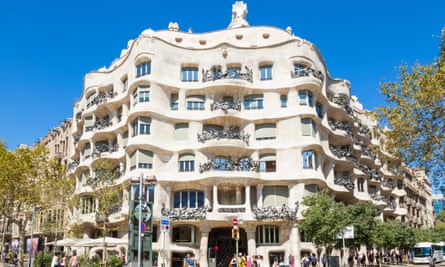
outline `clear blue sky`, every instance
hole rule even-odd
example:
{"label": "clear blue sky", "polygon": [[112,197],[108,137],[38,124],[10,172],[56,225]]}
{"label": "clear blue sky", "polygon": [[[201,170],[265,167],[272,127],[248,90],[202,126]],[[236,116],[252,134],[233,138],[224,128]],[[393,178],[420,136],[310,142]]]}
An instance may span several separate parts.
{"label": "clear blue sky", "polygon": [[[72,116],[72,106],[81,95],[84,74],[110,64],[127,45],[128,40],[136,38],[145,29],[162,30],[167,28],[169,22],[178,22],[182,32],[190,28],[197,33],[225,29],[231,21],[231,10],[234,0],[207,1],[179,1],[105,0],[50,1],[50,0],[3,1],[0,10],[0,84],[1,88],[0,107],[0,138],[6,141],[9,149],[14,149],[20,144],[32,144],[64,119]],[[251,0],[243,2],[248,4],[247,20],[251,26],[273,26],[281,28],[292,27],[294,34],[315,44],[321,52],[332,77],[349,79],[352,85],[352,92],[368,110],[385,103],[378,89],[383,78],[387,81],[395,80],[398,73],[397,68],[403,61],[411,65],[417,61],[423,64],[430,64],[439,53],[440,31],[445,24],[445,0],[374,0],[370,1],[350,0],[329,0],[307,1],[283,0],[267,1]]]}

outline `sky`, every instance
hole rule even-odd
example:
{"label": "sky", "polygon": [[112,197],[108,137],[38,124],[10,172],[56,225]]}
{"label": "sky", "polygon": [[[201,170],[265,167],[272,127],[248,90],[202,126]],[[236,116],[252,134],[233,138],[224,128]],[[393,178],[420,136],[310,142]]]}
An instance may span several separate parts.
{"label": "sky", "polygon": [[[181,31],[200,33],[226,29],[230,22],[233,0],[208,1],[198,0],[193,1],[93,0],[62,1],[44,0],[39,1],[23,0],[19,1],[3,1],[0,11],[0,139],[6,141],[9,149],[14,149],[20,144],[32,145],[52,128],[60,125],[63,120],[73,116],[73,105],[82,95],[83,77],[89,72],[111,64],[127,46],[128,40],[137,38],[142,31],[150,28],[155,31],[167,29],[169,22],[178,22]],[[351,0],[324,0],[312,1],[276,0],[272,1],[246,0],[248,7],[247,20],[251,26],[271,26],[284,29],[291,26],[294,34],[313,43],[320,50],[332,78],[342,78],[351,81],[351,93],[356,96],[366,109],[372,109],[385,104],[383,95],[379,94],[379,84],[383,81],[396,81],[398,73],[397,67],[404,63],[411,66],[415,63],[430,64],[439,54],[441,28],[445,26],[445,0],[375,0],[371,1]]]}

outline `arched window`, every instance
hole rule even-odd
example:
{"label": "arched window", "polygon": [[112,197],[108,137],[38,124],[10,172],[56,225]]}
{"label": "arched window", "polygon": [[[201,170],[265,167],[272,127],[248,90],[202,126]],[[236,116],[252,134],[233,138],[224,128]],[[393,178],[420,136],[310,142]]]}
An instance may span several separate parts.
{"label": "arched window", "polygon": [[194,171],[195,163],[195,159],[193,154],[183,154],[179,156],[179,171],[182,172],[192,172]]}

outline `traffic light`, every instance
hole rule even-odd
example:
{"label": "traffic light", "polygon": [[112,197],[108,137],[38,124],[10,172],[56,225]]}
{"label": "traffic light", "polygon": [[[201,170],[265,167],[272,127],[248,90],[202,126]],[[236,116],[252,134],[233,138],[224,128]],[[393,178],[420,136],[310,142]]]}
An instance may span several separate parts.
{"label": "traffic light", "polygon": [[237,218],[233,218],[232,222],[233,226],[232,231],[232,238],[238,240],[239,240],[239,233],[238,220]]}

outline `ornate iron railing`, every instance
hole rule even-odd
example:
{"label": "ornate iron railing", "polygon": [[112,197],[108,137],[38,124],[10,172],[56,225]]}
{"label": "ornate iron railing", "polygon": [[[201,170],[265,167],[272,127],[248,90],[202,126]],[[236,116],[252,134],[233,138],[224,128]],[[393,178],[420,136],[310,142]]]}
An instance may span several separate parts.
{"label": "ornate iron railing", "polygon": [[273,219],[276,220],[280,219],[281,220],[296,220],[299,206],[297,201],[295,208],[291,208],[283,204],[283,206],[279,207],[270,206],[262,208],[257,208],[253,209],[253,213],[257,220]]}
{"label": "ornate iron railing", "polygon": [[206,218],[207,212],[211,209],[207,208],[176,208],[170,209],[166,208],[162,208],[161,212],[162,216],[164,216],[168,217],[172,220],[201,220]]}
{"label": "ornate iron railing", "polygon": [[355,184],[353,182],[353,178],[349,176],[338,176],[340,177],[335,177],[334,182],[334,184],[341,185],[343,185],[346,189],[350,191],[354,190],[355,186]]}
{"label": "ornate iron railing", "polygon": [[329,125],[332,130],[334,130],[338,129],[346,131],[349,135],[352,135],[352,131],[350,123],[346,121],[335,121],[331,119],[329,119],[328,122]]}
{"label": "ornate iron railing", "polygon": [[198,141],[202,143],[203,143],[209,140],[216,139],[216,140],[223,139],[236,139],[244,141],[247,145],[249,145],[249,141],[250,135],[239,131],[239,130],[232,128],[231,127],[228,131],[211,129],[204,129],[202,133],[197,135]]}
{"label": "ornate iron railing", "polygon": [[235,110],[237,111],[241,111],[241,101],[239,100],[235,101],[214,101],[210,106],[211,111],[217,110],[219,109],[223,111],[225,113],[227,113],[229,109]]}
{"label": "ornate iron railing", "polygon": [[294,78],[303,77],[312,76],[321,80],[323,80],[323,75],[321,71],[308,67],[301,67],[296,69],[295,68],[292,72],[291,70],[291,77]]}
{"label": "ornate iron railing", "polygon": [[207,171],[213,170],[226,171],[258,171],[259,167],[259,165],[258,161],[255,161],[249,158],[244,158],[237,162],[230,160],[222,161],[218,161],[209,159],[208,162],[199,165],[199,169],[200,173]]}
{"label": "ornate iron railing", "polygon": [[253,82],[253,73],[252,69],[251,69],[246,66],[245,67],[245,72],[241,72],[241,69],[230,69],[226,71],[222,71],[217,69],[203,70],[202,71],[202,81],[205,82],[218,80],[223,79],[234,79],[245,80],[251,82]]}

